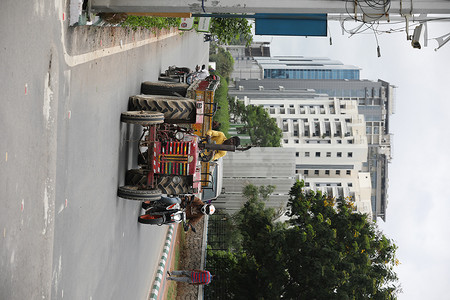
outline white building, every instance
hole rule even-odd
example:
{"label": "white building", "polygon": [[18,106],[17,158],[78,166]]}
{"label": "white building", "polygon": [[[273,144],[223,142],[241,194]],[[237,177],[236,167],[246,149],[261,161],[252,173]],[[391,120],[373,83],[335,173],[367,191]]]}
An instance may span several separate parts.
{"label": "white building", "polygon": [[364,116],[358,113],[358,103],[354,100],[340,100],[336,98],[323,97],[306,99],[284,98],[252,98],[244,97],[243,100],[246,105],[262,105],[267,109],[271,117],[275,118],[283,133],[282,144],[284,148],[295,148],[295,173],[305,180],[305,184],[308,189],[319,190],[335,197],[351,197],[356,204],[357,210],[372,216],[371,197],[371,186],[370,173],[363,171],[363,162],[367,160],[368,148]]}

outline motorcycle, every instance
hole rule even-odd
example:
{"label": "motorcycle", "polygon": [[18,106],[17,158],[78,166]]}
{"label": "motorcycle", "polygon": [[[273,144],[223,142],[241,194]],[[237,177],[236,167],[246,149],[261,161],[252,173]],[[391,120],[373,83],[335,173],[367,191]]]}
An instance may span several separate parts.
{"label": "motorcycle", "polygon": [[187,206],[194,200],[194,195],[182,195],[183,200],[177,197],[172,197],[162,196],[160,200],[154,201],[147,203],[146,202],[142,203],[142,208],[146,210],[145,214],[138,216],[138,222],[144,224],[158,225],[159,226],[166,224],[180,223],[183,222],[183,226],[185,231],[189,230],[190,227],[193,232],[195,232],[195,228],[190,224],[186,220],[186,215],[185,211]]}
{"label": "motorcycle", "polygon": [[191,84],[196,80],[204,79],[208,80],[217,80],[217,76],[211,75],[206,78],[201,71],[199,66],[197,65],[194,71],[186,67],[169,66],[167,70],[163,74],[162,72],[158,78],[159,81],[173,82]]}

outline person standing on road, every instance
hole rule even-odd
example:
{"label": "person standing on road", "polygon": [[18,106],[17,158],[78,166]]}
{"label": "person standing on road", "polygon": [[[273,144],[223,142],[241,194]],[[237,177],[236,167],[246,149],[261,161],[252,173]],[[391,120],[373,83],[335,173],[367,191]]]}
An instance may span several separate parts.
{"label": "person standing on road", "polygon": [[[203,270],[175,270],[171,272],[167,271],[167,274],[170,276],[166,279],[180,282],[184,282],[195,285],[206,285],[210,283],[215,275],[212,275],[209,271]],[[177,277],[174,276],[179,276]]]}

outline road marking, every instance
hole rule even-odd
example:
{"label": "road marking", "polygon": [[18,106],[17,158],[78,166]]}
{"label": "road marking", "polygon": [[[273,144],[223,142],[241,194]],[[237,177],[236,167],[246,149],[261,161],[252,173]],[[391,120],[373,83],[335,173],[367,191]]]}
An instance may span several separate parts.
{"label": "road marking", "polygon": [[8,152],[6,152],[5,156],[5,160],[7,163],[8,157]]}

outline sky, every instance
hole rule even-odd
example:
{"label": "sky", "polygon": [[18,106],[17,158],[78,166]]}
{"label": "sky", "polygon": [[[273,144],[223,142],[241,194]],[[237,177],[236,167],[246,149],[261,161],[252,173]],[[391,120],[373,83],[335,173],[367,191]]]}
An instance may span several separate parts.
{"label": "sky", "polygon": [[[395,91],[395,113],[390,117],[391,123],[390,131],[393,135],[392,146],[392,160],[389,167],[388,203],[386,213],[386,223],[379,219],[377,223],[386,236],[394,241],[398,247],[397,256],[401,264],[395,268],[403,291],[398,299],[450,299],[448,285],[450,281],[450,194],[445,188],[450,182],[450,105],[450,42],[438,50],[434,51],[438,44],[433,38],[450,33],[450,22],[428,23],[428,46],[421,49],[414,49],[406,38],[406,32],[376,35],[382,56],[377,57],[377,43],[373,31],[368,34],[343,35],[339,22],[329,21],[329,29],[332,40],[332,46],[328,37],[281,37],[255,36],[255,41],[262,40],[271,41],[271,55],[296,55],[316,57],[326,57],[362,68],[359,78],[373,80],[382,79],[397,87]],[[352,22],[346,22],[346,28],[353,28],[358,25]]]}

